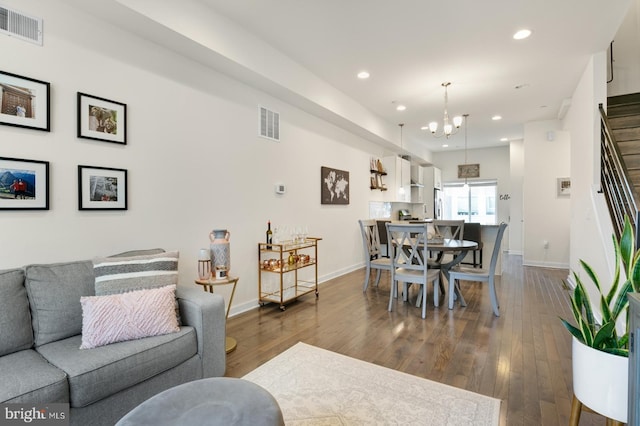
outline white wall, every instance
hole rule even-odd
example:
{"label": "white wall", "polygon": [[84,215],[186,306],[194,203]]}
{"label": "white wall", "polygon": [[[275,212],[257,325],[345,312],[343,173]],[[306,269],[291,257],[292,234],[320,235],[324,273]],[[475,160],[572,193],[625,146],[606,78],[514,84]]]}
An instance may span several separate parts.
{"label": "white wall", "polygon": [[[504,147],[467,150],[467,163],[472,164],[480,164],[480,176],[477,180],[497,179],[498,186],[497,217],[498,223],[503,222],[508,222],[510,215],[510,193],[511,187],[510,182],[509,147],[506,143]],[[441,169],[443,183],[464,181],[457,177],[458,164],[464,164],[464,151],[433,152],[433,161],[435,166]],[[509,250],[509,227],[508,227],[503,238],[502,246],[502,250]]]}
{"label": "white wall", "polygon": [[607,86],[609,96],[621,95],[640,92],[640,53],[640,13],[640,0],[634,0],[631,5],[613,41],[613,80]]}
{"label": "white wall", "polygon": [[511,189],[509,194],[510,198],[509,242],[509,253],[517,255],[523,255],[523,239],[524,235],[523,224],[524,217],[523,206],[524,193],[523,195],[524,183],[524,143],[522,139],[515,141],[511,141],[509,145]]}
{"label": "white wall", "polygon": [[[600,179],[599,154],[600,139],[598,103],[606,103],[606,54],[602,51],[591,58],[572,96],[572,104],[563,123],[564,129],[571,131],[571,171],[572,169],[570,268],[582,278],[586,277],[579,263],[581,259],[588,262],[605,283],[611,284],[607,277],[613,277],[613,248],[611,240],[613,230],[608,212],[602,215],[604,202],[602,195],[597,193]],[[591,301],[597,300],[594,287],[587,284],[587,288],[591,293]]]}
{"label": "white wall", "polygon": [[[209,246],[208,233],[215,228],[225,228],[231,231],[231,273],[240,276],[232,314],[257,305],[257,243],[264,239],[267,219],[274,225],[308,224],[311,235],[324,238],[319,244],[319,274],[322,281],[360,266],[364,258],[356,220],[368,217],[368,201],[382,197],[379,191],[369,191],[369,157],[383,155],[379,147],[274,98],[177,55],[67,7],[39,0],[37,10],[30,10],[18,0],[8,0],[4,5],[45,18],[44,48],[7,37],[0,37],[0,70],[51,82],[51,133],[0,126],[1,156],[50,161],[50,203],[49,211],[0,211],[0,225],[3,230],[0,251],[0,270],[32,263],[67,261],[140,248],[161,247],[180,250],[180,283],[189,285],[196,276],[197,249]],[[82,92],[128,104],[128,142],[125,146],[76,138],[76,92]],[[129,175],[129,209],[125,211],[79,211],[77,204],[77,168],[78,164],[128,169]],[[320,205],[320,166],[327,166],[350,171],[351,197],[349,206]],[[258,104],[281,113],[281,142],[277,143],[258,137]],[[280,197],[273,192],[276,181],[287,184],[287,193]]]}
{"label": "white wall", "polygon": [[[555,120],[525,123],[524,136],[524,156],[523,207],[524,217],[523,264],[549,267],[566,268],[569,264],[569,227],[571,197],[558,197],[557,192],[557,178],[571,177],[570,166],[570,138],[568,132],[560,130],[560,123]],[[544,241],[548,242],[548,248],[544,248]]]}

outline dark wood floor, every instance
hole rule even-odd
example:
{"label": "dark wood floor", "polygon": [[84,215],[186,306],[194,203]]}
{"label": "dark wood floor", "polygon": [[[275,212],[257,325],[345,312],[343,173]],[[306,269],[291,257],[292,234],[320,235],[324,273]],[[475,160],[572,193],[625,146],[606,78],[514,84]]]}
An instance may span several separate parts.
{"label": "dark wood floor", "polygon": [[[497,285],[501,309],[500,318],[493,316],[487,290],[479,283],[463,283],[463,292],[469,305],[448,310],[443,299],[439,308],[433,308],[431,299],[424,321],[414,303],[397,303],[391,313],[387,311],[389,296],[389,274],[384,272],[379,287],[371,287],[363,294],[364,268],[320,285],[319,299],[310,294],[289,305],[283,313],[274,303],[228,319],[227,334],[238,340],[238,348],[227,356],[227,377],[240,377],[300,341],[349,356],[425,378],[501,399],[501,425],[567,425],[570,413],[572,379],[571,362],[571,339],[557,317],[571,317],[567,292],[561,281],[569,275],[566,270],[523,267],[520,256],[504,255],[504,272]],[[604,424],[604,417],[583,411],[580,425]]]}

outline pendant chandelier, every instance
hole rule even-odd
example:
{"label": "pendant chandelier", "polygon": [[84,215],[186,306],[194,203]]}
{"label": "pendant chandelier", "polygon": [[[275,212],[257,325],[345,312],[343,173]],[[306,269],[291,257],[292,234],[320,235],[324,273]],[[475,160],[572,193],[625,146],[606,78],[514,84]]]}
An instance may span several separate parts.
{"label": "pendant chandelier", "polygon": [[444,114],[443,125],[441,133],[437,133],[438,129],[438,123],[434,121],[434,122],[429,123],[429,129],[433,135],[437,138],[444,136],[447,138],[456,133],[460,127],[462,123],[462,116],[455,116],[452,122],[450,122],[448,111],[448,86],[452,84],[449,82],[445,82],[441,84],[445,88],[444,103]]}

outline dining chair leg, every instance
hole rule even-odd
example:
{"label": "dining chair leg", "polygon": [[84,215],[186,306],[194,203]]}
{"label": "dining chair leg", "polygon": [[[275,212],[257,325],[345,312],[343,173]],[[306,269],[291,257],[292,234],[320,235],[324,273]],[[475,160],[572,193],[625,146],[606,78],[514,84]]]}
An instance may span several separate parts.
{"label": "dining chair leg", "polygon": [[366,266],[365,276],[365,280],[363,288],[363,292],[367,292],[366,291],[368,287],[371,269],[369,265]]}
{"label": "dining chair leg", "polygon": [[[440,285],[440,275],[437,276],[439,277],[435,279],[433,283],[434,291],[434,307],[438,307],[439,305],[439,293],[438,289]],[[425,304],[426,302],[426,293],[425,295]]]}
{"label": "dining chair leg", "polygon": [[449,283],[448,298],[449,299],[448,303],[448,307],[450,310],[453,309],[454,301],[455,286],[455,282],[456,280],[450,277],[449,279]]}
{"label": "dining chair leg", "polygon": [[403,284],[403,301],[406,302],[408,301],[409,285],[409,283],[405,282]]}
{"label": "dining chair leg", "polygon": [[427,282],[423,282],[425,283],[422,283],[422,297],[424,301],[424,302],[422,305],[422,319],[425,319],[426,317],[426,310],[427,302],[426,304],[427,296]]}
{"label": "dining chair leg", "polygon": [[389,298],[388,311],[391,312],[393,303],[394,296],[394,294],[397,299],[397,281],[392,279],[391,286],[390,296]]}
{"label": "dining chair leg", "polygon": [[377,269],[377,271],[375,283],[375,287],[377,287],[379,286],[379,282],[382,270],[381,269]]}
{"label": "dining chair leg", "polygon": [[490,296],[494,314],[498,317],[500,316],[499,309],[499,305],[497,296],[493,277],[489,277],[489,288]]}

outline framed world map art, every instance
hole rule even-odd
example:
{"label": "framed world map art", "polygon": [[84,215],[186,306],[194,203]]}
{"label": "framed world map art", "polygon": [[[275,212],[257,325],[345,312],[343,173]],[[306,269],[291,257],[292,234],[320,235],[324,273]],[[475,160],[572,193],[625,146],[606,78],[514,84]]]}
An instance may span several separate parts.
{"label": "framed world map art", "polygon": [[327,167],[321,167],[321,204],[328,204],[349,205],[349,172]]}

